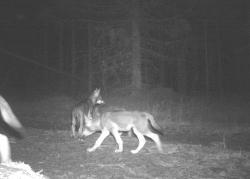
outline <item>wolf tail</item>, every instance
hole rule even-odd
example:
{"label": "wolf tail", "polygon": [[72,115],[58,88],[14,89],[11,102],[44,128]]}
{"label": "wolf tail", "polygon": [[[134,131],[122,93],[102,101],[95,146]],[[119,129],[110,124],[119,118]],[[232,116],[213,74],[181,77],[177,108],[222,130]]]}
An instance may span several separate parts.
{"label": "wolf tail", "polygon": [[153,128],[154,129],[161,134],[164,134],[160,131],[163,130],[161,128],[156,122],[153,116],[154,115],[149,114],[151,113],[144,112],[143,115],[145,115],[146,118],[149,122],[150,120],[151,125]]}
{"label": "wolf tail", "polygon": [[14,113],[13,112],[11,108],[5,99],[1,96],[0,97],[0,110],[3,121],[12,129],[15,134],[17,134],[17,137],[21,137],[20,138],[24,137],[25,131],[25,130],[22,125],[18,120]]}

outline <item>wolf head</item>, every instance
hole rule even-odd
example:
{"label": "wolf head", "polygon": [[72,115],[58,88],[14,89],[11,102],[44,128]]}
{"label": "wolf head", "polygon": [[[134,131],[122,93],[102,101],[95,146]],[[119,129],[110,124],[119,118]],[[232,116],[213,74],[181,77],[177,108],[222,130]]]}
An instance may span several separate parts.
{"label": "wolf head", "polygon": [[101,95],[100,94],[100,89],[95,89],[92,94],[91,93],[90,99],[93,105],[98,104],[104,104],[104,102]]}

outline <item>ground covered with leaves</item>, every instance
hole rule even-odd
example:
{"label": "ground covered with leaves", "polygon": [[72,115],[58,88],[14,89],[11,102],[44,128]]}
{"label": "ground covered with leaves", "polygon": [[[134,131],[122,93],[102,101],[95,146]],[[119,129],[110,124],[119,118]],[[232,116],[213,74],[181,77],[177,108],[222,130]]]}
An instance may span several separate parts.
{"label": "ground covered with leaves", "polygon": [[173,144],[164,141],[164,154],[159,154],[153,142],[148,141],[140,153],[133,155],[129,151],[135,148],[137,144],[136,138],[127,136],[123,136],[124,144],[124,153],[114,153],[116,146],[113,137],[108,137],[100,148],[96,151],[92,153],[86,152],[87,147],[92,146],[99,134],[98,133],[81,141],[77,140],[71,138],[68,131],[49,131],[34,129],[28,129],[29,137],[12,145],[13,151],[13,159],[20,161],[24,161],[32,166],[35,171],[39,171],[43,170],[43,174],[53,178],[143,178],[175,178],[186,179],[195,178],[199,179],[204,178],[236,178],[234,179],[247,178],[250,176],[250,154],[246,152],[227,150],[217,146],[208,146],[185,144]]}
{"label": "ground covered with leaves", "polygon": [[[171,99],[162,99],[163,93],[159,99],[151,99],[145,100],[146,95],[141,95],[144,97],[131,97],[132,101],[128,101],[129,98],[123,96],[123,98],[109,101],[113,105],[120,105],[129,109],[147,110],[155,116],[158,123],[163,127],[164,133],[161,137],[163,144],[164,153],[158,153],[155,145],[152,141],[148,140],[142,150],[137,154],[131,154],[129,150],[137,148],[138,141],[134,136],[130,137],[126,135],[122,136],[124,143],[124,153],[114,153],[117,146],[112,136],[109,136],[95,152],[89,153],[85,150],[93,144],[100,134],[99,132],[81,140],[75,139],[70,136],[70,111],[77,100],[63,96],[56,97],[38,98],[31,100],[19,100],[11,99],[10,103],[19,118],[27,129],[27,136],[22,140],[11,140],[12,152],[12,158],[16,161],[21,161],[31,166],[33,170],[54,179],[59,178],[86,178],[90,179],[99,178],[169,178],[190,179],[213,178],[246,179],[250,177],[249,127],[231,119],[238,118],[242,119],[248,117],[248,110],[243,110],[237,105],[219,108],[217,103],[208,108],[202,103],[196,100],[181,100],[173,98],[171,93]],[[191,120],[188,118],[198,118],[201,120]],[[154,94],[145,93],[149,96],[153,96]],[[155,95],[158,96],[160,92],[158,90]],[[214,122],[219,117],[221,121]]]}

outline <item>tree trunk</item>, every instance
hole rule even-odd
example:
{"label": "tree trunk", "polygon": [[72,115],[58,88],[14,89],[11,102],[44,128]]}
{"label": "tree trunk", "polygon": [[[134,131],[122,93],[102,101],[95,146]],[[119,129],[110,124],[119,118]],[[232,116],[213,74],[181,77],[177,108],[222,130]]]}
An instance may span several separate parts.
{"label": "tree trunk", "polygon": [[[48,51],[48,23],[46,22],[44,23],[42,42],[42,57],[44,62],[43,64],[48,67],[49,66]],[[44,69],[44,74],[43,72],[44,76],[45,84],[48,84],[49,80],[49,73],[47,69]]]}
{"label": "tree trunk", "polygon": [[218,71],[217,78],[218,76],[217,85],[218,83],[217,87],[219,88],[219,96],[222,97],[223,93],[222,77],[222,59],[221,44],[221,36],[219,27],[220,27],[218,23],[216,24],[217,38],[217,50],[218,66]]}
{"label": "tree trunk", "polygon": [[209,68],[208,53],[208,44],[207,39],[208,41],[207,36],[207,23],[205,20],[204,25],[204,45],[205,55],[204,53],[205,57],[205,80],[206,84],[205,85],[206,96],[208,99],[209,93]]}
{"label": "tree trunk", "polygon": [[159,76],[160,74],[159,80],[160,78],[160,84],[163,88],[165,86],[166,80],[166,62],[162,59],[161,58],[160,65],[160,69],[159,69],[160,71]]}
{"label": "tree trunk", "polygon": [[183,44],[182,42],[180,49],[180,53],[177,57],[177,88],[179,92],[185,95],[187,92],[187,79],[186,62],[185,56],[186,52],[186,42],[185,39]]}
{"label": "tree trunk", "polygon": [[132,0],[132,10],[131,14],[132,24],[132,61],[131,66],[132,64],[132,86],[137,89],[140,89],[142,85],[141,68],[141,57],[140,42],[140,38],[139,19],[139,0]]}
{"label": "tree trunk", "polygon": [[180,93],[185,94],[187,93],[187,86],[186,79],[187,81],[186,74],[187,76],[186,72],[186,68],[185,59],[184,57],[178,57],[177,66],[177,71],[178,69],[177,76],[177,88]]}
{"label": "tree trunk", "polygon": [[105,59],[106,60],[105,50],[102,50],[101,54],[102,56],[101,64],[102,62],[101,67],[102,67],[101,70],[102,77],[101,78],[102,87],[103,91],[106,91],[106,76],[105,71],[107,67],[106,63]]}
{"label": "tree trunk", "polygon": [[59,49],[59,56],[58,67],[60,71],[63,71],[64,65],[64,60],[63,45],[63,40],[64,26],[63,22],[59,22],[58,24],[59,32],[59,39],[58,43]]}
{"label": "tree trunk", "polygon": [[[75,23],[74,21],[70,22],[72,23],[71,26],[72,24],[72,29],[71,33],[72,31],[71,38],[72,38],[71,41],[72,39],[71,44],[71,72],[72,76],[76,76],[77,68],[76,52],[76,48],[75,43],[76,45],[75,30]],[[75,79],[71,79],[71,91],[74,92],[75,92],[76,87],[76,83]]]}
{"label": "tree trunk", "polygon": [[93,75],[92,74],[92,44],[91,42],[92,38],[91,25],[89,22],[88,27],[88,91],[91,92],[92,88]]}
{"label": "tree trunk", "polygon": [[[58,66],[59,71],[63,72],[64,70],[64,60],[63,45],[63,38],[64,28],[64,24],[63,22],[59,22],[58,24],[59,32],[59,39],[58,43],[59,49],[59,53],[58,51],[59,55]],[[62,77],[60,77],[59,80],[60,89],[63,91],[64,87],[64,78]]]}

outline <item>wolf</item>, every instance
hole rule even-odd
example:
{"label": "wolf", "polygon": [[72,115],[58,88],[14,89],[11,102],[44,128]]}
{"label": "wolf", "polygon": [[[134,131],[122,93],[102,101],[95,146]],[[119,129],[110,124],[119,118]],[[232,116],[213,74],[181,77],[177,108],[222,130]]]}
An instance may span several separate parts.
{"label": "wolf", "polygon": [[101,95],[100,94],[100,89],[95,89],[92,93],[87,100],[82,101],[76,105],[73,109],[71,114],[72,120],[71,128],[72,134],[70,134],[74,137],[76,137],[76,127],[77,123],[79,123],[78,134],[79,137],[80,135],[81,137],[84,126],[84,122],[85,120],[84,118],[84,114],[87,115],[89,111],[91,115],[92,114],[94,107],[94,105],[99,104],[104,104],[104,102]]}
{"label": "wolf", "polygon": [[122,107],[114,106],[107,105],[106,103],[101,103],[103,104],[95,104],[92,111],[92,114],[90,110],[90,112],[91,116],[89,117],[92,117],[94,119],[100,118],[102,114],[103,114],[107,112],[117,112],[126,111],[126,109]]}
{"label": "wolf", "polygon": [[111,133],[114,137],[119,148],[114,151],[117,152],[123,152],[123,142],[121,138],[121,134],[120,132],[133,130],[134,134],[135,134],[139,141],[137,148],[131,151],[132,155],[138,153],[143,147],[146,142],[144,135],[150,138],[155,142],[159,152],[163,152],[162,146],[160,138],[158,134],[152,132],[149,127],[149,122],[152,127],[156,130],[160,132],[161,128],[159,126],[155,121],[153,116],[149,112],[131,111],[118,111],[116,112],[106,112],[102,114],[99,118],[92,118],[89,112],[85,119],[85,128],[83,132],[83,136],[88,136],[98,131],[101,131],[101,134],[95,143],[93,147],[87,149],[88,152],[92,152],[96,150],[102,143],[107,136]]}
{"label": "wolf", "polygon": [[11,150],[9,140],[7,136],[6,137],[5,133],[17,134],[15,136],[19,138],[20,138],[24,137],[25,133],[25,129],[24,128],[17,118],[15,114],[13,112],[10,106],[6,100],[0,95],[0,101],[1,121],[1,129],[5,130],[7,132],[3,133],[0,133],[0,162],[2,163],[11,162]]}

